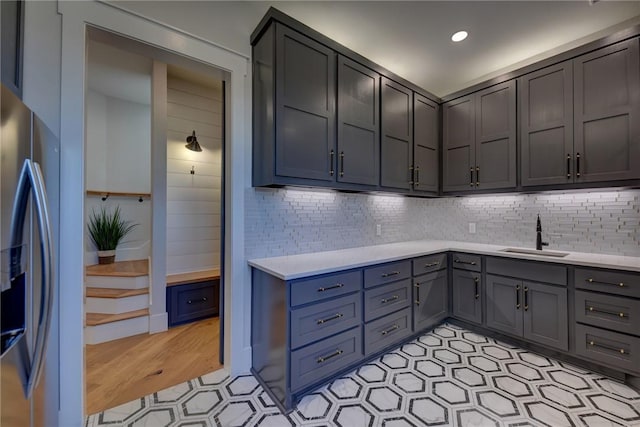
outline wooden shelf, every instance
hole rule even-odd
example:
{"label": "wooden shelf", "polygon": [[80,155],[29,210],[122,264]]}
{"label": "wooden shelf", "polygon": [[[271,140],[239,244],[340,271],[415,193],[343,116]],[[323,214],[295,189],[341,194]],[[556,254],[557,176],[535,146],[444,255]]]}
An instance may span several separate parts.
{"label": "wooden shelf", "polygon": [[202,281],[218,279],[220,278],[220,269],[210,269],[201,271],[167,275],[166,279],[166,283],[167,287],[197,282]]}
{"label": "wooden shelf", "polygon": [[101,197],[103,201],[111,197],[121,197],[136,198],[140,201],[143,201],[145,199],[151,199],[151,193],[137,193],[123,192],[105,191],[91,190],[87,190],[86,193],[89,196],[96,196]]}

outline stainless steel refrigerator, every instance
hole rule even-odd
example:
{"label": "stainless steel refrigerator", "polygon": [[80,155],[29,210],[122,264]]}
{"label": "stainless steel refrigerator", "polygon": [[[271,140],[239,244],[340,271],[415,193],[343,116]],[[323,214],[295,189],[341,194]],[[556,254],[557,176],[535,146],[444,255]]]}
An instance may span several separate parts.
{"label": "stainless steel refrigerator", "polygon": [[59,142],[52,132],[5,86],[1,84],[0,101],[1,106],[0,115],[0,185],[1,189],[0,208],[0,318],[1,340],[0,369],[0,427],[58,426],[59,390],[58,294],[55,255],[57,247],[59,184]]}

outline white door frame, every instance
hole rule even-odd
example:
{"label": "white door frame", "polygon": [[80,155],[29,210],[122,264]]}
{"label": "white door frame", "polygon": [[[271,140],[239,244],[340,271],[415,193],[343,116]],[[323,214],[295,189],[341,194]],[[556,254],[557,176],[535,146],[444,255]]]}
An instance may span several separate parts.
{"label": "white door frame", "polygon": [[62,16],[61,83],[61,100],[60,249],[59,260],[60,294],[60,407],[59,426],[81,426],[84,421],[84,374],[83,339],[84,221],[85,173],[84,119],[85,105],[86,25],[92,25],[228,71],[231,76],[228,86],[230,91],[230,104],[227,109],[230,116],[225,153],[225,299],[224,303],[225,367],[232,375],[247,372],[251,365],[250,330],[250,272],[245,259],[244,240],[244,199],[246,190],[251,184],[250,161],[250,95],[249,59],[245,56],[183,31],[114,6],[99,2],[58,2],[58,11]]}

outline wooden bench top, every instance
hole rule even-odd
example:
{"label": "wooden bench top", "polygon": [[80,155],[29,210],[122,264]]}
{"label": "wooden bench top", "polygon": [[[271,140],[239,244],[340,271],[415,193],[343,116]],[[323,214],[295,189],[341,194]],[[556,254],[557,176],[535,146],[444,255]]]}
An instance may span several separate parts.
{"label": "wooden bench top", "polygon": [[219,279],[220,277],[220,269],[210,269],[201,271],[184,273],[168,275],[166,277],[166,287],[173,286],[210,280]]}

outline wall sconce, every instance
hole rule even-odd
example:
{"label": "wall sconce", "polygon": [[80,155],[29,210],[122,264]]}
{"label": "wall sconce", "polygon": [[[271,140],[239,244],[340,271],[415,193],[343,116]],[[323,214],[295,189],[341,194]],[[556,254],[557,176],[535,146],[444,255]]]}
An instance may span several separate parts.
{"label": "wall sconce", "polygon": [[199,144],[196,137],[195,130],[193,130],[192,135],[187,137],[186,140],[189,143],[184,146],[189,150],[197,152],[201,152],[203,150],[202,149]]}

